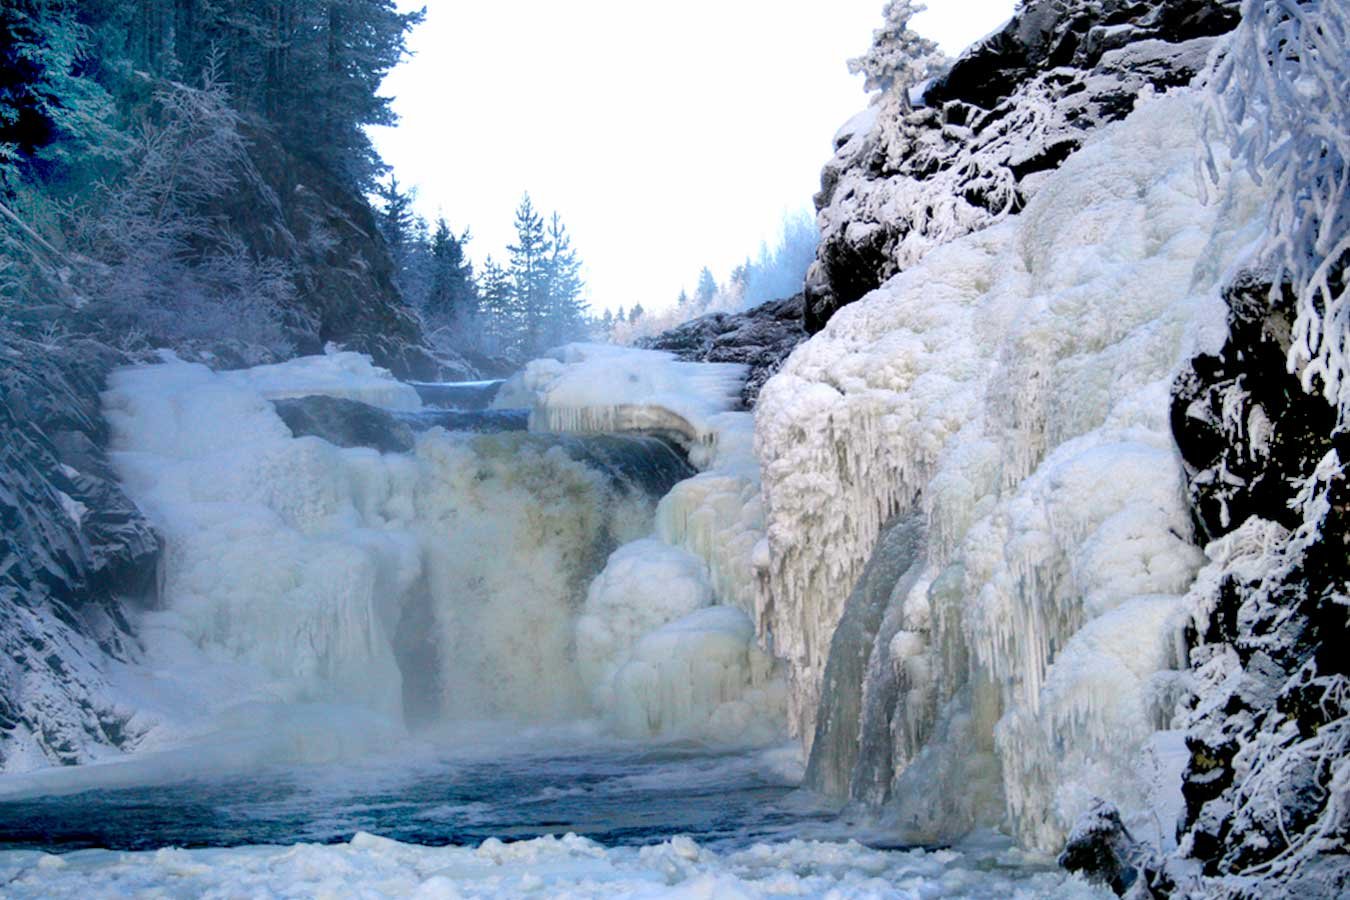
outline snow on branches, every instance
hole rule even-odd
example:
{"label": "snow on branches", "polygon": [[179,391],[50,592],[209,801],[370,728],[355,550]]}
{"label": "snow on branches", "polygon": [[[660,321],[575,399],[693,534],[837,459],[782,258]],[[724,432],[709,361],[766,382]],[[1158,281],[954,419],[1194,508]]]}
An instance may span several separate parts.
{"label": "snow on branches", "polygon": [[873,32],[873,44],[866,54],[848,61],[849,73],[864,75],[866,91],[879,91],[884,95],[896,89],[907,98],[907,89],[939,74],[947,65],[948,61],[935,42],[916,33],[910,27],[911,18],[927,9],[925,5],[911,0],[888,0],[883,10],[884,26]]}
{"label": "snow on branches", "polygon": [[[1338,409],[1342,423],[1350,419],[1350,294],[1345,283],[1350,256],[1350,97],[1345,90],[1350,81],[1350,5],[1340,0],[1243,0],[1241,24],[1211,68],[1211,129],[1232,144],[1235,154],[1259,181],[1268,181],[1271,188],[1264,253],[1268,261],[1282,268],[1297,297],[1297,316],[1288,357],[1289,371],[1299,374],[1304,390],[1321,392]],[[1278,278],[1272,290],[1281,290]]]}

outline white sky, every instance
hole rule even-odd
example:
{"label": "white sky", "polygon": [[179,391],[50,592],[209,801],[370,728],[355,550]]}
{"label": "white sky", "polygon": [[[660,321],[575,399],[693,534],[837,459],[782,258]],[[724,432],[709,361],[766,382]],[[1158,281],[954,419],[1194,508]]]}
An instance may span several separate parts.
{"label": "white sky", "polygon": [[[429,219],[443,213],[454,229],[472,228],[469,254],[477,264],[489,253],[504,262],[515,208],[526,189],[542,213],[558,210],[583,261],[594,309],[642,304],[649,309],[667,306],[706,264],[720,280],[736,264],[776,238],[784,213],[809,208],[836,129],[867,103],[861,77],[847,74],[846,60],[867,50],[884,0],[684,0],[678,4],[631,0],[400,0],[404,8],[427,5],[427,19],[410,38],[415,56],[391,73],[384,86],[401,120],[396,128],[371,129],[378,148],[402,183],[418,189],[417,209]],[[929,0],[930,9],[915,20],[916,29],[936,40],[952,55],[1001,24],[1011,13],[1014,0]]]}

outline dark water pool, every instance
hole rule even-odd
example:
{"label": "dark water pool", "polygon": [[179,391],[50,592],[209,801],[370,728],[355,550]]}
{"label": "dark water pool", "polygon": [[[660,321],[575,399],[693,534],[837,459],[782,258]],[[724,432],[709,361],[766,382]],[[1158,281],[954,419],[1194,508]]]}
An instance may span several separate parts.
{"label": "dark water pool", "polygon": [[709,846],[736,847],[797,832],[802,826],[827,818],[794,793],[794,775],[767,753],[713,753],[699,749],[666,748],[622,751],[581,751],[561,754],[507,753],[494,758],[430,757],[412,761],[266,768],[247,774],[220,775],[151,786],[91,790],[52,796],[0,801],[0,848],[61,852],[98,846],[116,850],[348,841],[357,830],[427,845],[475,844],[487,838],[519,839],[574,832],[609,845],[645,845],[682,832]]}

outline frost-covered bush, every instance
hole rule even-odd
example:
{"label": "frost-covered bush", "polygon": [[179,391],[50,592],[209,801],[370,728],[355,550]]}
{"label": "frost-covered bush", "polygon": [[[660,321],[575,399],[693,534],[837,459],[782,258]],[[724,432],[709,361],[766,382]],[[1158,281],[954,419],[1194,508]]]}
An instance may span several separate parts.
{"label": "frost-covered bush", "polygon": [[104,184],[93,200],[74,215],[73,242],[96,269],[89,286],[94,312],[120,331],[142,331],[153,341],[163,343],[194,339],[235,339],[283,350],[282,310],[294,293],[287,268],[279,261],[257,258],[225,224],[217,209],[249,172],[249,160],[238,117],[223,86],[208,76],[201,89],[172,82],[155,94],[156,118],[140,128],[121,176]]}
{"label": "frost-covered bush", "polygon": [[1308,390],[1317,390],[1339,408],[1343,422],[1350,414],[1350,295],[1346,286],[1346,267],[1350,252],[1350,53],[1350,5],[1340,0],[1243,0],[1241,24],[1212,70],[1213,127],[1227,138],[1255,177],[1270,184],[1271,194],[1264,252],[1270,262],[1282,267],[1297,296],[1297,314],[1288,363]]}

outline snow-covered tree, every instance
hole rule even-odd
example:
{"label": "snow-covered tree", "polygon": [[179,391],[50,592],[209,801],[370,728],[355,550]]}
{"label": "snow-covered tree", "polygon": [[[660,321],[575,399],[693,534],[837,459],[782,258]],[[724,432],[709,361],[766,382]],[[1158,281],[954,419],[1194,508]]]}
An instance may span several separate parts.
{"label": "snow-covered tree", "polygon": [[280,263],[254,257],[238,236],[225,228],[212,210],[250,170],[237,114],[223,85],[209,73],[202,89],[172,82],[156,93],[154,120],[145,124],[134,142],[123,177],[108,184],[78,212],[72,238],[75,248],[99,266],[89,281],[94,311],[117,330],[137,330],[163,342],[195,338],[235,338],[277,349],[283,348],[282,314],[294,291],[288,272]]}
{"label": "snow-covered tree", "polygon": [[489,255],[484,262],[478,287],[479,301],[479,337],[484,350],[494,354],[503,354],[511,351],[512,338],[516,331],[518,311],[515,307],[513,286],[509,273]]}
{"label": "snow-covered tree", "polygon": [[702,307],[706,309],[716,296],[719,290],[717,283],[710,269],[705,266],[700,272],[696,289],[695,296]]}
{"label": "snow-covered tree", "polygon": [[477,290],[474,283],[473,266],[466,256],[464,248],[470,237],[468,230],[457,236],[453,233],[445,219],[441,217],[437,220],[435,229],[430,239],[427,255],[428,263],[427,294],[423,302],[424,311],[434,322],[448,324],[465,322],[477,313]]}
{"label": "snow-covered tree", "polygon": [[925,10],[926,6],[913,0],[888,0],[883,9],[884,25],[874,31],[872,46],[865,54],[848,62],[850,73],[865,75],[865,90],[897,94],[906,105],[908,89],[940,73],[946,65],[946,59],[935,42],[916,33],[909,27],[913,17]]}
{"label": "snow-covered tree", "polygon": [[582,299],[584,284],[580,275],[581,263],[571,243],[571,238],[556,211],[549,220],[546,235],[548,248],[544,263],[546,286],[545,332],[547,339],[545,344],[554,345],[584,337],[588,333],[586,305]]}
{"label": "snow-covered tree", "polygon": [[113,110],[110,96],[96,80],[78,75],[81,64],[88,52],[88,30],[80,20],[78,4],[64,0],[9,0],[0,6],[0,195],[11,194],[22,176],[46,179],[64,174],[62,170],[84,155],[106,156],[118,148],[117,135],[109,123]]}

